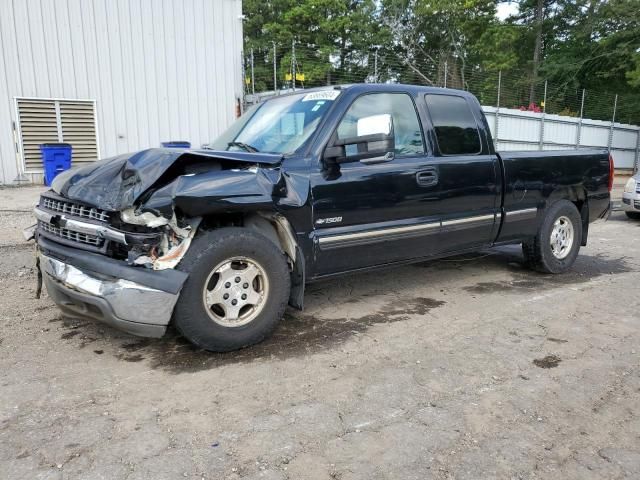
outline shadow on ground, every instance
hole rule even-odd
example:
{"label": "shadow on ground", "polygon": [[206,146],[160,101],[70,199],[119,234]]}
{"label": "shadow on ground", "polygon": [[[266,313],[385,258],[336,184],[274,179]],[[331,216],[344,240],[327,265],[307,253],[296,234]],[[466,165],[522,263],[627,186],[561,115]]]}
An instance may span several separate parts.
{"label": "shadow on ground", "polygon": [[[138,339],[129,335],[113,355],[120,360],[134,363],[147,360],[152,368],[158,368],[175,373],[192,372],[235,363],[245,363],[266,358],[284,359],[331,349],[343,343],[350,338],[364,332],[373,325],[407,320],[410,315],[426,315],[430,310],[445,304],[444,301],[429,298],[420,297],[409,299],[397,299],[375,312],[358,317],[350,317],[323,319],[299,312],[288,311],[272,335],[260,344],[239,351],[219,354],[204,351],[192,345],[171,327],[163,339]],[[111,337],[114,342],[122,339],[122,334],[106,327],[87,320],[65,318],[60,316],[51,321],[61,323],[66,330],[61,336],[62,340],[76,341],[80,348],[85,348],[102,337]],[[93,350],[98,355],[106,354],[105,349]]]}
{"label": "shadow on ground", "polygon": [[614,258],[607,258],[601,255],[579,255],[570,271],[556,275],[547,274],[531,271],[524,264],[519,251],[520,247],[506,247],[483,259],[487,268],[504,268],[505,259],[512,278],[506,281],[492,282],[482,282],[462,287],[466,291],[475,294],[483,294],[497,292],[545,291],[565,285],[574,285],[588,282],[603,275],[611,275],[624,273],[632,271],[632,267],[628,263],[626,257]]}
{"label": "shadow on ground", "polygon": [[398,281],[398,271],[402,268],[402,281],[412,285],[424,284],[432,279],[434,296],[444,291],[442,285],[457,281],[461,284],[471,271],[498,272],[507,270],[511,278],[504,281],[482,282],[455,287],[464,289],[472,295],[478,294],[534,292],[587,282],[600,276],[624,273],[632,270],[624,258],[610,259],[597,255],[580,255],[571,272],[560,275],[546,275],[530,271],[524,267],[519,247],[503,247],[498,249],[371,273],[350,276],[329,282],[322,282],[309,286],[305,300],[309,311],[320,311],[329,297],[334,304],[366,303],[368,313],[358,317],[348,316],[328,319],[289,309],[272,336],[261,344],[239,351],[222,354],[210,353],[193,346],[171,328],[163,339],[137,339],[89,320],[56,318],[51,322],[61,322],[67,331],[61,335],[63,340],[76,343],[80,348],[95,348],[91,345],[100,338],[115,348],[94,349],[95,355],[111,354],[120,360],[128,362],[148,362],[151,367],[174,373],[193,372],[230,364],[273,358],[283,359],[329,350],[364,332],[373,325],[408,320],[412,315],[425,316],[432,310],[446,304],[443,300],[427,297],[410,297],[401,294],[376,309],[370,306],[372,298],[388,293],[388,284]]}

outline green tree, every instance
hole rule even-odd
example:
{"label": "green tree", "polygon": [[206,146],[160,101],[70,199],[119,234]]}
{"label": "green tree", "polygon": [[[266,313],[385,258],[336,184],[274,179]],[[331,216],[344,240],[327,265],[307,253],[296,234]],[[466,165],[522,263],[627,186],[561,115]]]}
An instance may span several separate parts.
{"label": "green tree", "polygon": [[634,81],[638,65],[637,61],[640,44],[640,0],[589,0],[573,1],[563,0],[558,3],[561,15],[557,15],[557,28],[554,40],[547,50],[541,68],[542,75],[558,88],[559,94],[570,95],[576,91],[584,88],[592,92],[599,92],[602,99],[598,108],[594,109],[593,102],[586,104],[591,110],[589,114],[598,118],[611,118],[613,93],[623,93],[625,100],[619,103],[619,118],[639,122],[640,117],[640,85]]}
{"label": "green tree", "polygon": [[406,68],[400,73],[401,77],[426,84],[442,85],[446,74],[447,85],[456,88],[467,88],[469,80],[468,75],[478,64],[480,57],[480,39],[485,32],[498,22],[495,17],[496,7],[496,0],[381,0],[381,20],[389,33],[391,41],[387,48],[392,58]]}
{"label": "green tree", "polygon": [[[640,0],[509,0],[518,6],[517,13],[502,21],[496,18],[496,5],[507,0],[244,0],[245,57],[253,50],[256,91],[273,89],[273,52],[276,45],[277,81],[279,87],[286,86],[285,76],[294,70],[304,73],[304,86],[367,81],[396,82],[453,87],[473,91],[483,103],[493,104],[497,99],[497,77],[502,71],[501,105],[514,107],[541,102],[544,82],[548,81],[547,112],[576,112],[579,108],[581,90],[587,89],[587,115],[593,118],[611,118],[614,93],[621,93],[618,119],[640,123]],[[295,41],[295,62],[291,47]]]}
{"label": "green tree", "polygon": [[370,47],[376,42],[378,29],[376,1],[372,0],[304,0],[300,1],[282,0],[244,0],[245,17],[245,54],[252,49],[260,54],[261,67],[253,66],[262,84],[272,85],[273,81],[266,80],[272,74],[273,42],[276,46],[279,82],[283,82],[286,74],[292,71],[293,56],[292,52],[295,41],[295,69],[300,73],[304,73],[304,86],[315,86],[353,79],[361,81],[368,74]]}

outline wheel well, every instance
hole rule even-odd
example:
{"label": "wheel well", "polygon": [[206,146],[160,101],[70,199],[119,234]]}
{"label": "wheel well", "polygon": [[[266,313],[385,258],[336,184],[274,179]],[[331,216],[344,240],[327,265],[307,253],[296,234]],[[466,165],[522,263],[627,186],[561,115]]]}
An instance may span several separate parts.
{"label": "wheel well", "polygon": [[572,203],[577,207],[578,211],[581,211],[585,203],[585,201],[583,200],[572,200]]}
{"label": "wheel well", "polygon": [[563,187],[554,190],[548,199],[547,204],[549,206],[558,200],[565,199],[573,203],[576,207],[581,215],[582,227],[582,246],[586,246],[589,229],[589,207],[586,192],[583,188],[577,187]]}
{"label": "wheel well", "polygon": [[218,228],[226,226],[240,226],[257,230],[279,248],[287,257],[291,274],[291,295],[289,303],[296,308],[302,309],[303,303],[305,276],[305,263],[302,252],[297,244],[294,231],[287,219],[283,216],[277,213],[269,211],[259,211],[220,215],[214,215],[203,218],[203,224],[208,228]]}

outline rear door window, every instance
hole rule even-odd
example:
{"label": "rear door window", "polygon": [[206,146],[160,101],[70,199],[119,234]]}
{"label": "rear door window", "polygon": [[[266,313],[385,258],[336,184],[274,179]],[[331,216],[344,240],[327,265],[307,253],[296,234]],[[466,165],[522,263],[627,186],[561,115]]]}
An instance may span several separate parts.
{"label": "rear door window", "polygon": [[475,155],[480,153],[482,149],[480,136],[475,118],[466,100],[462,97],[450,95],[432,94],[426,94],[425,98],[427,106],[435,132],[440,153],[444,155]]}

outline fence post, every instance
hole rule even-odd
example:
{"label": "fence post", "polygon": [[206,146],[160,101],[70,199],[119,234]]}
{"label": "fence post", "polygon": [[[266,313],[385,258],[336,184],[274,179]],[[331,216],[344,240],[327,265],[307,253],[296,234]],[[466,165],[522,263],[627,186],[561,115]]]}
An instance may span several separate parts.
{"label": "fence post", "polygon": [[635,154],[634,170],[634,174],[638,173],[639,170],[640,172],[640,127],[637,132],[637,138]]}
{"label": "fence post", "polygon": [[278,93],[277,92],[277,58],[276,56],[277,52],[276,47],[276,43],[277,42],[273,41],[273,72],[274,90],[274,94]]}
{"label": "fence post", "polygon": [[374,53],[374,71],[375,83],[378,83],[378,48],[380,47],[377,47]]}
{"label": "fence post", "polygon": [[251,48],[250,53],[250,60],[251,74],[251,78],[252,94],[254,98],[254,103],[255,101],[255,86],[254,65],[254,52],[253,48]]}
{"label": "fence post", "polygon": [[617,93],[615,96],[613,112],[610,128],[609,136],[608,141],[608,150],[611,151],[612,143],[613,139],[614,127],[616,114],[618,98],[618,97]]}
{"label": "fence post", "polygon": [[494,120],[494,147],[497,151],[498,147],[499,121],[500,106],[501,84],[502,71],[500,69],[498,77],[498,84],[497,95],[496,110]]}
{"label": "fence post", "polygon": [[447,88],[447,83],[448,67],[448,63],[449,62],[445,61],[444,68],[444,88]]}
{"label": "fence post", "polygon": [[296,69],[295,48],[295,40],[292,40],[292,55],[291,59],[292,79],[292,84],[293,90],[295,93],[296,89],[296,83],[295,85],[296,79]]}
{"label": "fence post", "polygon": [[543,150],[544,144],[544,127],[545,123],[546,107],[547,91],[548,81],[545,80],[544,90],[543,103],[543,109],[541,117],[540,132],[539,146],[539,150]]}
{"label": "fence post", "polygon": [[241,57],[241,67],[242,85],[243,87],[242,92],[241,113],[243,113],[246,108],[247,104],[247,100],[246,98],[247,94],[246,71],[246,64],[245,66],[246,61],[245,52],[243,51],[240,53]]}
{"label": "fence post", "polygon": [[583,118],[583,114],[586,88],[582,90],[582,95],[579,120],[577,128],[576,137],[576,149],[580,148],[581,138],[581,131]]}

